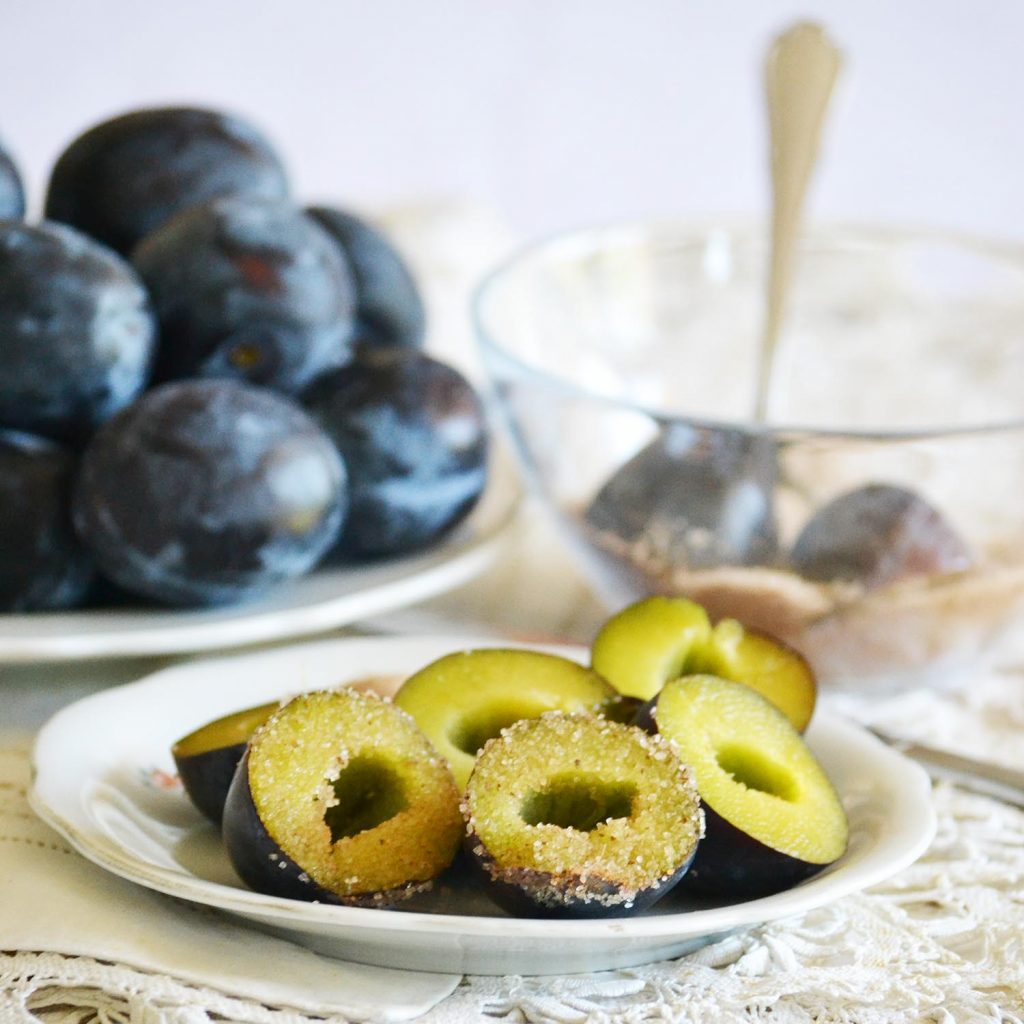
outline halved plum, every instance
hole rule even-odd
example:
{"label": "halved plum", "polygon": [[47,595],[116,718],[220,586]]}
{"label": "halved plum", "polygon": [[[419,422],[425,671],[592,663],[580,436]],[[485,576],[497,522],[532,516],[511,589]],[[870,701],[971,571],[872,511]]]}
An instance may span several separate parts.
{"label": "halved plum", "polygon": [[692,766],[707,818],[706,833],[689,872],[686,886],[705,894],[734,901],[755,898],[789,888],[833,863],[846,851],[849,825],[839,797],[818,761],[786,717],[758,693],[741,684],[704,674],[669,681],[639,716],[638,723],[672,741],[682,760]]}
{"label": "halved plum", "polygon": [[808,662],[800,653],[779,639],[768,634],[747,628],[734,619],[722,619],[713,629],[708,643],[693,654],[691,673],[707,673],[749,686],[784,713],[798,731],[803,732],[809,724],[816,706],[817,692],[816,677]]}
{"label": "halved plum", "polygon": [[703,833],[704,821],[691,770],[681,762],[669,743],[636,728],[589,715],[549,712],[538,718],[521,720],[487,743],[469,779],[463,804],[469,854],[494,901],[513,912],[538,916],[591,917],[627,914],[643,909],[665,895],[686,872]]}
{"label": "halved plum", "polygon": [[651,597],[629,605],[605,621],[594,640],[591,649],[591,665],[621,693],[647,701],[654,696],[666,681],[684,674],[693,655],[706,644],[712,629],[707,613],[699,604],[683,599]]}
{"label": "halved plum", "polygon": [[300,694],[269,718],[254,734],[234,776],[225,805],[222,832],[229,858],[243,882],[259,892],[296,899],[375,907],[390,906],[425,889],[453,860],[463,836],[458,789],[449,769],[408,715],[384,699],[348,688]]}
{"label": "halved plum", "polygon": [[406,680],[395,697],[395,703],[410,714],[448,763],[460,787],[465,787],[479,750],[506,727],[523,718],[534,718],[548,711],[598,711],[617,698],[616,690],[598,673],[564,657],[537,651],[493,648],[458,652],[439,658]]}
{"label": "halved plum", "polygon": [[225,801],[236,768],[252,735],[280,706],[279,701],[237,711],[206,723],[174,743],[171,752],[180,778],[187,794],[198,810],[218,827],[221,822]]}
{"label": "halved plum", "polygon": [[817,691],[815,675],[802,655],[774,637],[747,629],[734,619],[723,619],[714,627],[702,606],[683,598],[651,597],[630,605],[606,621],[592,644],[591,666],[622,693],[645,700],[653,698],[667,681],[684,675],[707,673],[746,684],[760,693],[783,712],[800,732],[805,729],[813,714]]}

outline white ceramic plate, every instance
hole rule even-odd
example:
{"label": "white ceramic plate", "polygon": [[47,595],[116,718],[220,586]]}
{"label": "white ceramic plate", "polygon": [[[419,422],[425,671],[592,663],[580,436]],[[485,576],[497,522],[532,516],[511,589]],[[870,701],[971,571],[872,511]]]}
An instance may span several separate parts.
{"label": "white ceramic plate", "polygon": [[192,610],[134,609],[101,609],[55,613],[0,615],[0,664],[25,663],[175,654],[216,650],[310,635],[422,601],[462,584],[489,566],[498,554],[503,534],[513,521],[520,493],[510,464],[498,458],[486,492],[467,520],[447,540],[423,553],[365,566],[319,569],[305,577],[279,586],[258,601],[225,608]]}
{"label": "white ceramic plate", "polygon": [[928,777],[919,768],[854,725],[820,711],[807,735],[842,797],[852,824],[848,853],[826,871],[792,890],[759,900],[709,908],[691,908],[670,893],[654,910],[633,918],[581,921],[517,919],[501,915],[485,896],[471,889],[445,888],[421,911],[390,911],[311,904],[257,894],[241,886],[222,851],[216,831],[199,817],[171,777],[170,743],[193,728],[221,714],[301,690],[333,685],[370,673],[406,673],[468,643],[465,639],[362,638],[316,642],[264,652],[174,666],[133,684],[88,697],[58,713],[40,732],[34,754],[33,808],[84,855],[106,869],[157,891],[225,910],[328,955],[373,964],[431,971],[483,973],[560,973],[613,968],[678,955],[732,929],[799,913],[880,881],[908,865],[924,851],[936,830]]}

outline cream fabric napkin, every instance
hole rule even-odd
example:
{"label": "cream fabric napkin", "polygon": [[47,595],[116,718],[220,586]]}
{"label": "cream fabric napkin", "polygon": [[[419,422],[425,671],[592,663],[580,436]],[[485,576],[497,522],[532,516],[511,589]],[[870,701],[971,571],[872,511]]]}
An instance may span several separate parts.
{"label": "cream fabric napkin", "polygon": [[272,1006],[357,1020],[402,1021],[420,1016],[452,993],[461,976],[398,971],[333,960],[235,923],[216,912],[154,893],[112,876],[78,855],[56,834],[34,816],[27,802],[29,736],[0,732],[0,951],[44,951],[115,961]]}

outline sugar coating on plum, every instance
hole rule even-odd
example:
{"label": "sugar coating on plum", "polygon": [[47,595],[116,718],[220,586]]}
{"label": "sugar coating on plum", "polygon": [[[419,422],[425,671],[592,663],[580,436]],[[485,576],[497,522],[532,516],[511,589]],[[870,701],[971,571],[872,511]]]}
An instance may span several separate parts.
{"label": "sugar coating on plum", "polygon": [[335,207],[310,207],[307,212],[329,233],[339,246],[347,259],[355,281],[358,324],[355,341],[359,344],[416,347],[423,345],[426,326],[426,313],[421,295],[409,267],[386,235],[361,217]]}
{"label": "sugar coating on plum", "polygon": [[186,209],[145,239],[134,251],[131,261],[149,288],[162,333],[154,375],[160,381],[189,377],[233,378],[259,384],[290,394],[297,393],[318,376],[350,360],[355,317],[354,287],[348,266],[334,242],[314,220],[286,202],[234,196]]}
{"label": "sugar coating on plum", "polygon": [[0,610],[19,612],[44,609],[51,610],[73,607],[85,594],[93,575],[93,561],[74,534],[69,510],[71,489],[77,461],[71,452],[49,440],[11,431],[0,431]]}
{"label": "sugar coating on plum", "polygon": [[284,199],[289,191],[282,163],[264,136],[246,121],[220,112],[195,108],[173,107],[137,110],[100,123],[76,138],[61,154],[51,174],[46,201],[46,218],[72,225],[127,255],[137,242],[182,209],[228,195],[245,195],[269,199]]}
{"label": "sugar coating on plum", "polygon": [[480,749],[506,727],[523,718],[536,717],[551,710],[602,712],[618,696],[612,686],[596,672],[556,654],[512,648],[483,648],[451,653],[431,662],[405,680],[395,697],[396,704],[410,714],[449,764],[458,784],[464,788]]}
{"label": "sugar coating on plum", "polygon": [[344,465],[330,441],[298,407],[269,391],[226,381],[186,381],[155,388],[98,432],[84,453],[73,501],[74,525],[104,573],[125,589],[170,604],[220,604],[252,597],[276,583],[298,576],[314,566],[335,538],[346,509]]}
{"label": "sugar coating on plum", "polygon": [[463,802],[469,853],[492,886],[495,899],[521,911],[568,916],[599,916],[637,911],[664,895],[687,869],[705,828],[692,771],[681,762],[669,742],[633,727],[592,716],[550,712],[539,718],[520,720],[486,745],[469,780]]}
{"label": "sugar coating on plum", "polygon": [[483,491],[487,477],[488,433],[482,402],[465,377],[455,369],[416,350],[396,348],[362,349],[348,366],[320,378],[303,396],[305,407],[337,445],[350,472],[351,510],[333,555],[341,559],[379,557],[417,550],[440,538],[468,515]]}
{"label": "sugar coating on plum", "polygon": [[145,288],[133,270],[117,254],[76,231],[58,224],[27,225],[17,221],[0,222],[0,352],[0,425],[63,439],[80,441],[139,394],[148,380],[155,344],[156,325]]}
{"label": "sugar coating on plum", "polygon": [[806,578],[823,582],[845,581],[858,583],[870,590],[910,577],[965,570],[973,564],[974,557],[969,547],[939,510],[913,491],[892,484],[874,483],[839,495],[817,511],[808,522],[793,545],[790,558],[795,568]]}

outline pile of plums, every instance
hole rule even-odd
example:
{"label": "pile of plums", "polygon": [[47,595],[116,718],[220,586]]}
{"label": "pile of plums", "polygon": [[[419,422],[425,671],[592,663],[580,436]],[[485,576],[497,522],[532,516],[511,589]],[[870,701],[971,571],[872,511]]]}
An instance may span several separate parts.
{"label": "pile of plums", "polygon": [[322,562],[383,558],[419,550],[446,534],[469,513],[486,483],[488,435],[481,401],[460,372],[424,353],[425,313],[413,276],[386,237],[356,215],[327,207],[302,208],[291,198],[283,164],[268,142],[247,123],[201,109],[167,108],[136,111],[100,124],[71,142],[51,171],[42,223],[26,224],[24,189],[12,160],[0,149],[0,610],[62,609],[125,595],[177,606],[218,605],[247,599]]}

